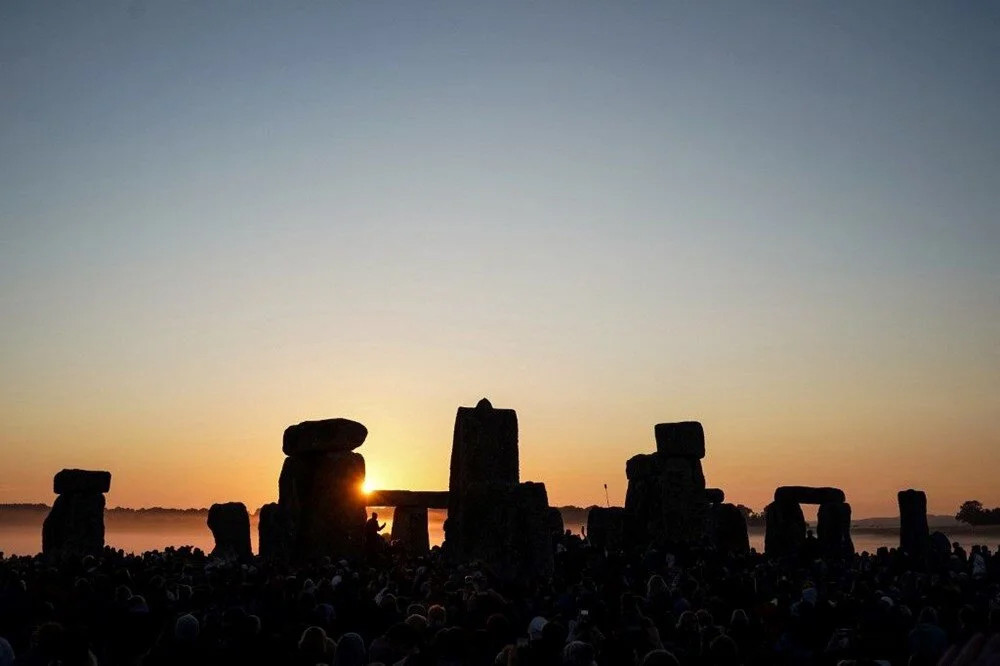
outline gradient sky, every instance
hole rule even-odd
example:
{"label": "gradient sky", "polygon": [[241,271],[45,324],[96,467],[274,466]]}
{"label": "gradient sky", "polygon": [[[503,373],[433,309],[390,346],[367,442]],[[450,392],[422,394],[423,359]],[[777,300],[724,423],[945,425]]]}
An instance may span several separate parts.
{"label": "gradient sky", "polygon": [[253,508],[276,498],[283,428],[304,419],[346,415],[366,423],[369,478],[382,487],[445,489],[455,408],[486,397],[519,413],[522,479],[546,481],[551,502],[585,504],[624,500],[626,458],[654,450],[653,423],[697,418],[707,427],[707,479],[734,500],[760,509],[781,483],[842,486],[857,516],[893,515],[898,488],[923,487],[932,512],[951,513],[964,498],[1000,503],[1000,5],[986,2],[479,2],[7,1],[0,10],[0,501],[51,501],[51,476],[63,466],[110,469],[114,476],[109,505],[190,506],[240,499]]}

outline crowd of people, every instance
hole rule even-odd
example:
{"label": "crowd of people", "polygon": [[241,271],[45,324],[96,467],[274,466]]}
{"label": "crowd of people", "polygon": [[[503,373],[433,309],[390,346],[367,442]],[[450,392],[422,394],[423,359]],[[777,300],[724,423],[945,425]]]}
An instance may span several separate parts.
{"label": "crowd of people", "polygon": [[345,666],[383,665],[472,666],[657,666],[789,664],[888,664],[957,666],[1000,663],[1000,556],[980,546],[966,552],[956,544],[948,557],[929,560],[886,549],[840,561],[826,561],[807,556],[777,560],[754,552],[736,557],[708,550],[644,549],[627,552],[602,550],[569,531],[558,540],[554,577],[532,580],[500,581],[484,565],[449,563],[438,548],[423,556],[410,556],[397,544],[352,560],[330,558],[297,567],[258,560],[243,563],[212,558],[188,547],[135,555],[113,550],[57,564],[38,556],[0,559],[0,666],[142,665]]}

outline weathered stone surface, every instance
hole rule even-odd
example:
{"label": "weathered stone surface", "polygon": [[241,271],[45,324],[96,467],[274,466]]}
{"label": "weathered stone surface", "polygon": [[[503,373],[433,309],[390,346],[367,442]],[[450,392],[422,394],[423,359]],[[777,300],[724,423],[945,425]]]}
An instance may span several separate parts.
{"label": "weathered stone surface", "polygon": [[588,511],[587,530],[587,537],[591,544],[599,549],[617,550],[622,547],[624,538],[625,512],[624,508],[618,507],[603,508],[594,506]]}
{"label": "weathered stone surface", "polygon": [[282,449],[285,454],[290,456],[306,453],[324,453],[350,451],[362,445],[367,437],[368,432],[365,426],[355,421],[343,418],[334,418],[325,420],[307,421],[287,427],[284,433]]}
{"label": "weathered stone surface", "polygon": [[449,556],[458,561],[467,561],[474,558],[474,553],[486,553],[491,557],[498,557],[503,539],[493,531],[504,528],[508,520],[502,501],[519,481],[518,428],[516,412],[510,409],[496,409],[484,398],[474,408],[459,407],[457,411],[451,457],[448,499],[448,519],[445,524],[446,548]]}
{"label": "weathered stone surface", "polygon": [[711,504],[720,504],[725,502],[725,494],[723,490],[719,488],[705,488],[705,500]]}
{"label": "weathered stone surface", "polygon": [[663,468],[662,479],[662,509],[666,542],[691,544],[704,542],[707,517],[708,504],[705,498],[705,480],[700,459],[694,458],[664,457],[662,461]]}
{"label": "weathered stone surface", "polygon": [[854,556],[854,546],[851,536],[851,508],[849,503],[842,502],[820,504],[818,512],[817,536],[822,553],[828,558],[849,557]]}
{"label": "weathered stone surface", "polygon": [[846,498],[844,493],[840,488],[822,487],[792,486],[781,486],[774,491],[774,502],[793,502],[801,504],[813,504],[817,505],[831,503],[845,502]]}
{"label": "weathered stone surface", "polygon": [[449,491],[420,491],[398,490],[373,490],[367,494],[366,500],[367,506],[378,507],[409,507],[433,509],[448,509]]}
{"label": "weathered stone surface", "polygon": [[249,514],[245,505],[240,502],[216,503],[210,507],[207,519],[207,523],[216,543],[211,555],[218,557],[245,560],[252,557]]}
{"label": "weathered stone surface", "polygon": [[927,519],[927,500],[924,492],[912,489],[899,491],[897,496],[900,514],[900,549],[913,555],[920,555],[925,553],[928,547],[930,534]]}
{"label": "weathered stone surface", "polygon": [[531,482],[523,482],[513,488],[510,503],[511,510],[505,532],[510,540],[509,561],[508,572],[519,580],[529,580],[539,577],[545,578],[552,575],[554,568],[554,547],[550,515],[546,489],[543,483]]}
{"label": "weathered stone surface", "polygon": [[628,481],[625,503],[625,539],[628,544],[642,545],[650,543],[663,543],[666,538],[663,511],[663,503],[664,495],[662,474],[631,477]]}
{"label": "weathered stone surface", "polygon": [[391,534],[391,541],[401,543],[406,551],[415,555],[420,555],[428,553],[430,549],[428,527],[428,512],[426,507],[396,505],[393,514]]}
{"label": "weathered stone surface", "polygon": [[658,453],[665,456],[672,456],[701,459],[705,457],[705,440],[704,431],[701,423],[696,421],[687,421],[674,423],[663,423],[655,425],[654,432]]}
{"label": "weathered stone surface", "polygon": [[258,520],[259,553],[262,558],[278,561],[288,561],[291,557],[291,527],[290,520],[278,503],[267,503],[260,508]]}
{"label": "weathered stone surface", "polygon": [[637,479],[643,479],[652,476],[658,476],[662,471],[662,467],[659,454],[653,453],[651,454],[638,454],[628,459],[626,463],[626,476],[628,480]]}
{"label": "weathered stone surface", "polygon": [[774,556],[784,556],[798,553],[805,541],[806,531],[806,522],[799,503],[792,501],[776,501],[764,507],[765,521],[765,553]]}
{"label": "weathered stone surface", "polygon": [[719,551],[735,554],[741,554],[750,552],[750,545],[746,520],[742,511],[735,505],[727,503],[716,503],[709,509],[711,529],[711,542]]}
{"label": "weathered stone surface", "polygon": [[279,503],[288,518],[291,529],[292,554],[299,559],[352,554],[361,549],[365,517],[365,497],[361,489],[365,475],[364,458],[358,453],[347,451],[335,453],[302,454],[286,458],[279,479]]}
{"label": "weathered stone surface", "polygon": [[560,510],[556,507],[548,507],[548,524],[550,533],[556,538],[563,536],[565,529],[564,519]]}
{"label": "weathered stone surface", "polygon": [[63,469],[54,476],[53,483],[54,492],[58,494],[81,493],[106,493],[110,490],[111,478],[111,473],[106,471],[95,471],[76,469]]}
{"label": "weathered stone surface", "polygon": [[105,533],[104,520],[105,496],[101,493],[74,492],[59,495],[54,502],[52,508],[43,523],[42,534],[42,551],[47,556],[57,558],[71,557],[88,554],[97,555],[103,550]]}

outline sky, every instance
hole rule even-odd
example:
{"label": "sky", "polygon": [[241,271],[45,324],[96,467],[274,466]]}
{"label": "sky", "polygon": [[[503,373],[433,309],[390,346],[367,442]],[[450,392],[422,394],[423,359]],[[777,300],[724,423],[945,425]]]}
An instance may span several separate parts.
{"label": "sky", "polygon": [[895,515],[897,489],[923,488],[932,513],[953,513],[965,498],[1000,506],[1000,11],[996,3],[886,2],[323,2],[115,0],[34,2],[11,0],[0,8],[0,501],[52,501],[51,476],[64,466],[112,470],[111,506],[201,506],[234,499],[254,508],[276,498],[283,428],[303,420],[339,416],[360,420],[371,432],[362,449],[371,486],[444,490],[456,408],[487,398],[519,412],[521,480],[545,481],[551,503],[583,505],[624,501],[626,458],[655,450],[654,423],[698,419],[707,431],[706,476],[733,501],[760,509],[780,484],[842,486],[858,517]]}

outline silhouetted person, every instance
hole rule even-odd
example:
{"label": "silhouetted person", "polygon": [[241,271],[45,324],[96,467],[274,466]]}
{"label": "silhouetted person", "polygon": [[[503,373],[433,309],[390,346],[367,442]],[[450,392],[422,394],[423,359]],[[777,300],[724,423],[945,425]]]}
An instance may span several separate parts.
{"label": "silhouetted person", "polygon": [[385,527],[385,523],[379,523],[377,513],[373,512],[370,518],[366,521],[364,531],[364,546],[368,557],[371,558],[377,554],[380,540],[379,534]]}

